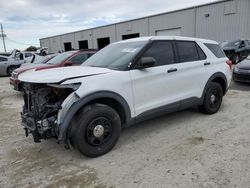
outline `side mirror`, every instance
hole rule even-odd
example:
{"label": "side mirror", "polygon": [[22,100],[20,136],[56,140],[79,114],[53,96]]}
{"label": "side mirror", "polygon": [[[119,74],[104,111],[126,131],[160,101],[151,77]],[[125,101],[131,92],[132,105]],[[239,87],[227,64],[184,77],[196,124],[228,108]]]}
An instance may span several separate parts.
{"label": "side mirror", "polygon": [[142,68],[140,69],[152,67],[156,64],[156,60],[152,57],[142,57],[139,67],[140,68]]}
{"label": "side mirror", "polygon": [[73,64],[74,63],[68,61],[64,63],[64,66],[72,66]]}

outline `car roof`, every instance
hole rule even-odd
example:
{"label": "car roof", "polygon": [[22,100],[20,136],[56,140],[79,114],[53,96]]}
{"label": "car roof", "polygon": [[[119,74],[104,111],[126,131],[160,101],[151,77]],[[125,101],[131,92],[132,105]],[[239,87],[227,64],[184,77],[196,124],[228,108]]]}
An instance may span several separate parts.
{"label": "car roof", "polygon": [[216,41],[206,39],[196,38],[189,37],[173,36],[152,36],[148,37],[142,37],[130,39],[117,42],[118,43],[135,42],[143,41],[156,40],[176,40],[189,41],[193,41],[205,43],[218,44]]}

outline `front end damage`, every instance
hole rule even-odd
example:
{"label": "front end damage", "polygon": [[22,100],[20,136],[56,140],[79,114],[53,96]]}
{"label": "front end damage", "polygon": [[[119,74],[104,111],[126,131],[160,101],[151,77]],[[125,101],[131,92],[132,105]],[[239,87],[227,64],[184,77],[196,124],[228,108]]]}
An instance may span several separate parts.
{"label": "front end damage", "polygon": [[68,99],[81,84],[68,85],[48,84],[24,83],[23,82],[24,102],[23,111],[21,112],[22,122],[26,135],[32,134],[35,142],[40,142],[41,139],[55,138],[59,138],[60,131],[59,127],[62,119],[62,114],[66,113],[62,111],[62,107],[66,101],[70,101],[71,104],[67,106],[71,106],[74,101]]}

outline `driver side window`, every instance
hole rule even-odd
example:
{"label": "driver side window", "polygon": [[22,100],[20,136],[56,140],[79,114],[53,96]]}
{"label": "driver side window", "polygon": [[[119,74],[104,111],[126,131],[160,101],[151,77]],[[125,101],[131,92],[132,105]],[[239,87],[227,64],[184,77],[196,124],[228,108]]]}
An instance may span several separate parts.
{"label": "driver side window", "polygon": [[142,57],[139,62],[141,62],[141,59],[144,58],[153,58],[155,61],[154,67],[158,66],[162,66],[170,64],[172,64],[175,62],[174,59],[174,54],[172,44],[170,41],[154,41],[152,45],[146,51],[142,56]]}

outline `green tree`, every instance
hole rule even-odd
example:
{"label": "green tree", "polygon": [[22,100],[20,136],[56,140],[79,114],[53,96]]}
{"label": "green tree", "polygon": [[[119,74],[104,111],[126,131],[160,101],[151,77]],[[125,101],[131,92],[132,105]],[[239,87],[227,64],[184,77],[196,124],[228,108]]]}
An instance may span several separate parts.
{"label": "green tree", "polygon": [[24,51],[36,51],[38,48],[34,46],[31,46],[29,47]]}

